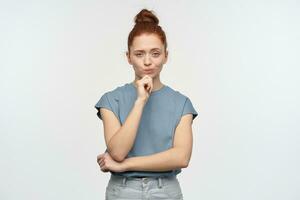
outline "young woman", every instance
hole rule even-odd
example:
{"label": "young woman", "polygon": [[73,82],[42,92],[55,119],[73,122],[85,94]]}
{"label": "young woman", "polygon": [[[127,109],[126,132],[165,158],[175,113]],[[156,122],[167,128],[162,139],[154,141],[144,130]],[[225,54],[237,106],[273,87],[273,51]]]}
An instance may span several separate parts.
{"label": "young woman", "polygon": [[192,153],[192,121],[198,114],[188,97],[161,82],[160,73],[168,57],[166,35],[158,24],[159,20],[150,10],[142,9],[135,18],[135,25],[128,37],[128,49],[126,53],[129,64],[133,67],[135,74],[135,81],[125,84],[103,94],[95,106],[98,111],[97,115],[103,122],[105,142],[107,147],[106,152],[97,156],[97,160],[103,172],[110,172],[111,176],[106,189],[106,200],[125,199],[183,199],[182,189],[176,176],[182,169],[187,167]]}

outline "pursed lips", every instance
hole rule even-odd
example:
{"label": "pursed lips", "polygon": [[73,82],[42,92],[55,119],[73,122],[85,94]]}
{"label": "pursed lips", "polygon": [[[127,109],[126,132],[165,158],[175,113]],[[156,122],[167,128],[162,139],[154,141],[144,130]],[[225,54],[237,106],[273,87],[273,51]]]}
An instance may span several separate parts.
{"label": "pursed lips", "polygon": [[153,71],[153,69],[145,69],[144,72],[148,72],[148,73]]}

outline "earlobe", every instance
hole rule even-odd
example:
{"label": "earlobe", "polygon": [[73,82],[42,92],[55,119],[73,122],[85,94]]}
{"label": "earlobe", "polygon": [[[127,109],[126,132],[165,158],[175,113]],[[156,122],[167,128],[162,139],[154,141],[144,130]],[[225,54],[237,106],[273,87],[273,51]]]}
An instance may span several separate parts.
{"label": "earlobe", "polygon": [[167,62],[168,58],[168,51],[166,51],[165,59],[164,60],[164,64]]}
{"label": "earlobe", "polygon": [[130,56],[128,52],[126,52],[126,56],[129,64],[133,64],[131,62]]}

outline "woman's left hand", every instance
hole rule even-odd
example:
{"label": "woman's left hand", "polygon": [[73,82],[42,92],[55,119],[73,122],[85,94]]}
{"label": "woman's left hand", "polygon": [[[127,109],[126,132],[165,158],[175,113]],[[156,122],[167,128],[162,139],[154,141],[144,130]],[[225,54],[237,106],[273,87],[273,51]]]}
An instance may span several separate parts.
{"label": "woman's left hand", "polygon": [[125,171],[125,168],[123,163],[122,162],[118,162],[113,159],[108,152],[106,152],[97,156],[97,161],[101,169],[101,171],[106,172],[110,171],[117,172],[121,172]]}

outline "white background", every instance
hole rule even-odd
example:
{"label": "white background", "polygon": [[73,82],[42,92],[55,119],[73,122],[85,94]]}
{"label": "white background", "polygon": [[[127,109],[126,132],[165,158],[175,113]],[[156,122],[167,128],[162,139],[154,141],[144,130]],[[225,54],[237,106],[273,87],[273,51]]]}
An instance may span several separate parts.
{"label": "white background", "polygon": [[132,19],[144,7],[155,11],[160,20],[160,24],[166,32],[169,45],[169,60],[160,74],[162,82],[190,97],[195,108],[199,114],[193,124],[194,143],[192,158],[189,166],[178,175],[185,199],[226,200],[293,200],[300,199],[299,187],[300,183],[299,129],[300,109],[299,75],[300,29],[300,4],[297,0],[267,1],[262,0],[246,1],[235,0],[175,1],[168,0],[158,1],[125,0],[114,1],[72,0],[16,1],[0,2],[0,87],[1,91],[0,180],[0,200],[104,199],[105,188],[110,174],[101,172],[96,162],[96,156],[105,150],[102,122],[98,119],[94,106],[102,94],[134,79],[134,71],[127,62],[125,55],[128,35],[134,24]]}

